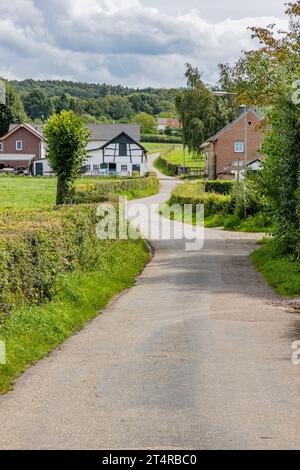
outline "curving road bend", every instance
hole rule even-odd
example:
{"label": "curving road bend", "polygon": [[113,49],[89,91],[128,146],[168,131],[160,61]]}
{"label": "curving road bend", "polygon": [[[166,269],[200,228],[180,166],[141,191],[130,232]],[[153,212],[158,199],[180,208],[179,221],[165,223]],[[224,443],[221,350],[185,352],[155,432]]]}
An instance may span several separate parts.
{"label": "curving road bend", "polygon": [[[288,449],[300,447],[300,368],[291,363],[292,342],[300,339],[300,320],[297,315],[285,309],[252,266],[248,254],[255,248],[256,236],[205,229],[205,247],[199,251],[185,251],[183,241],[153,241],[155,255],[133,288],[119,297],[98,317],[49,356],[30,369],[16,382],[14,390],[0,399],[0,449],[266,449],[271,448]],[[161,176],[161,192],[143,201],[147,204],[164,202],[177,182]]]}

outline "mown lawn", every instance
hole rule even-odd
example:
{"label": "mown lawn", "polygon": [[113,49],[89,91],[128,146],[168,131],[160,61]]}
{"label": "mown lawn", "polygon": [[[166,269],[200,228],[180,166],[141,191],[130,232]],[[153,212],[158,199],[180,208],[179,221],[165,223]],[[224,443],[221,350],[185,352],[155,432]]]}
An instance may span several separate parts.
{"label": "mown lawn", "polygon": [[147,143],[142,143],[142,145],[147,149],[149,154],[157,153],[162,152],[172,147],[172,144],[166,143]]}
{"label": "mown lawn", "polygon": [[186,149],[185,154],[185,159],[182,145],[171,145],[170,147],[161,153],[161,157],[171,163],[176,165],[180,165],[190,167],[204,168],[205,164],[204,157],[196,157]]}

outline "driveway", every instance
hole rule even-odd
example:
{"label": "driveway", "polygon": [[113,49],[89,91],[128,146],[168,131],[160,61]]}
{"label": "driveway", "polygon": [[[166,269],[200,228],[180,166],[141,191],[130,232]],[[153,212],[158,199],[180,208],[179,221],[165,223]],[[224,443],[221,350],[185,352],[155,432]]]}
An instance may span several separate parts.
{"label": "driveway", "polygon": [[[105,311],[48,357],[29,369],[17,382],[13,391],[0,398],[0,449],[197,449],[300,448],[300,368],[291,363],[291,342],[300,339],[300,317],[284,309],[253,267],[247,255],[255,248],[256,236],[206,229],[204,250],[187,252],[182,241],[153,241],[155,255],[132,289],[115,299]],[[166,199],[177,181],[163,177],[160,194],[143,201],[147,204],[159,203]]]}

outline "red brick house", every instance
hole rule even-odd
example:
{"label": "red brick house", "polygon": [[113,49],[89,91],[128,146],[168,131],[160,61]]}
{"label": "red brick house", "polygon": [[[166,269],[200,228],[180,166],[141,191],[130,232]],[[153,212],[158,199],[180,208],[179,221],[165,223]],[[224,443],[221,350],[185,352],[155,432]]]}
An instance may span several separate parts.
{"label": "red brick house", "polygon": [[205,142],[201,147],[206,152],[206,172],[209,179],[234,179],[236,174],[235,167],[243,168],[245,160],[245,137],[247,134],[247,163],[250,164],[258,159],[264,158],[260,151],[261,145],[263,138],[263,134],[261,128],[262,119],[254,110],[249,109],[246,115],[243,111],[236,119]]}
{"label": "red brick house", "polygon": [[179,119],[175,118],[158,118],[157,122],[158,130],[159,131],[163,132],[167,129],[165,128],[169,128],[173,130],[179,130],[181,127]]}
{"label": "red brick house", "polygon": [[0,139],[0,170],[6,168],[11,168],[15,169],[22,168],[30,169],[33,160],[43,158],[45,153],[43,138],[40,127],[27,124],[14,124],[11,125],[8,133]]}

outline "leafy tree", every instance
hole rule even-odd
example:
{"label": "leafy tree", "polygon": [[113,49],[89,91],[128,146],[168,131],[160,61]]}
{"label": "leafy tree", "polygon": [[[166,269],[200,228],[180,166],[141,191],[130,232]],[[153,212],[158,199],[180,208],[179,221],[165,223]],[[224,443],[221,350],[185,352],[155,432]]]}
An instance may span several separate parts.
{"label": "leafy tree", "polygon": [[58,114],[62,112],[62,111],[66,111],[70,110],[71,96],[65,93],[63,93],[60,97],[56,97],[55,101],[54,99],[54,104],[56,108],[56,113]]}
{"label": "leafy tree", "polygon": [[107,111],[108,116],[117,121],[121,119],[129,119],[133,116],[133,112],[132,107],[127,97],[115,96],[108,96],[103,99],[103,103],[104,107]]}
{"label": "leafy tree", "polygon": [[49,118],[44,128],[44,132],[47,148],[47,157],[50,163],[52,169],[56,174],[58,178],[56,203],[61,204],[72,201],[72,195],[74,182],[80,173],[81,168],[86,160],[86,148],[90,132],[86,129],[83,119],[72,111],[62,111],[60,115],[55,115]]}
{"label": "leafy tree", "polygon": [[19,94],[13,86],[7,81],[3,79],[3,83],[5,84],[5,104],[0,104],[0,136],[4,135],[8,132],[10,124],[17,123],[25,122],[29,119],[26,114]]}
{"label": "leafy tree", "polygon": [[144,134],[155,134],[157,129],[157,123],[156,119],[152,115],[142,112],[134,116],[133,121],[141,126],[141,133]]}
{"label": "leafy tree", "polygon": [[51,100],[47,97],[43,91],[38,89],[34,89],[28,94],[23,98],[23,102],[25,110],[27,114],[33,121],[37,119],[41,119],[44,123],[50,115],[54,112],[54,108]]}
{"label": "leafy tree", "polygon": [[216,129],[215,122],[215,101],[212,92],[206,87],[201,78],[201,74],[197,68],[193,68],[190,64],[186,64],[186,71],[185,75],[187,79],[187,88],[180,92],[176,99],[176,108],[183,126],[183,131],[182,135],[184,147],[196,156],[200,156],[200,145],[207,138],[214,133]]}

